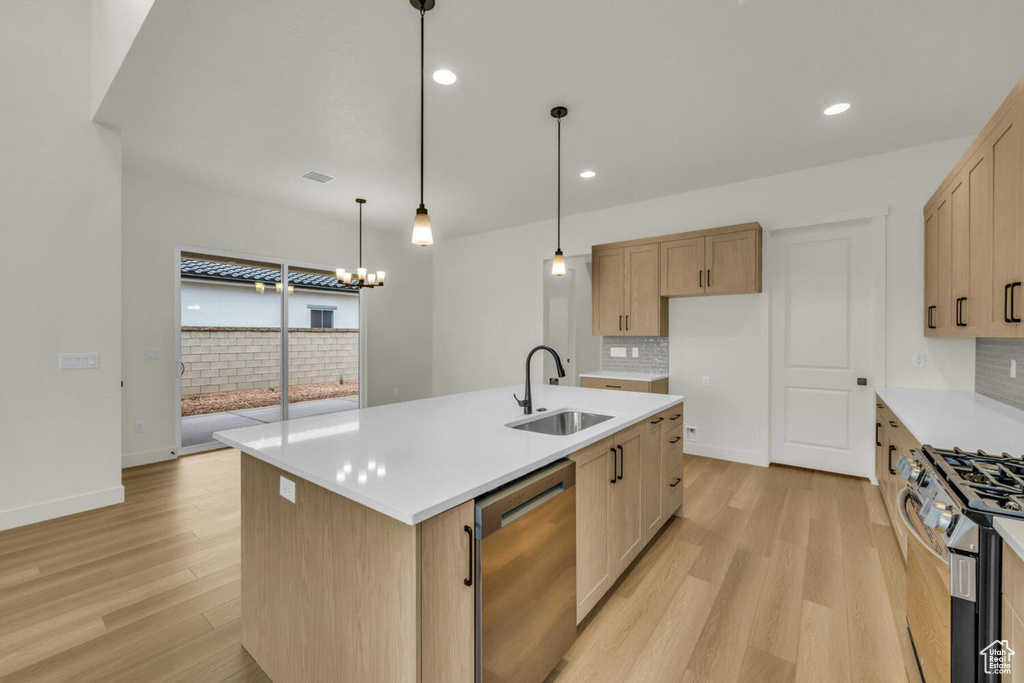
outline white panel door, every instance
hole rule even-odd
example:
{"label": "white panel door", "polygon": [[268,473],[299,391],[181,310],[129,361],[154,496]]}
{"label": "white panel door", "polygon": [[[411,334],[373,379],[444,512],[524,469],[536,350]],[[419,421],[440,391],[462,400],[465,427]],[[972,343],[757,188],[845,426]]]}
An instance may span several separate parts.
{"label": "white panel door", "polygon": [[[885,287],[873,278],[871,226],[863,224],[776,233],[773,237],[771,292],[771,460],[778,463],[867,477],[871,474],[873,459],[873,398],[871,373],[875,345],[872,338],[874,287]],[[858,378],[866,378],[867,386],[858,386]]]}

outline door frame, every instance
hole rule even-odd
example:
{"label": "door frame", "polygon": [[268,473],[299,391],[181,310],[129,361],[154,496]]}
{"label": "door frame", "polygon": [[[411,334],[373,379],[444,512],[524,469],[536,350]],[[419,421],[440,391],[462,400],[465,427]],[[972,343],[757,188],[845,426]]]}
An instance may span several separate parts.
{"label": "door frame", "polygon": [[[805,232],[820,229],[841,227],[866,223],[865,229],[869,231],[870,275],[872,282],[876,283],[870,302],[870,350],[871,358],[868,390],[873,392],[875,388],[887,386],[886,348],[887,332],[886,326],[887,282],[887,220],[889,209],[888,205],[877,207],[805,217],[782,222],[770,227],[763,227],[763,266],[764,291],[767,295],[762,297],[761,308],[764,324],[761,329],[762,367],[762,403],[758,418],[761,427],[759,449],[763,455],[763,466],[772,463],[771,438],[772,403],[772,357],[771,330],[774,322],[771,315],[772,278],[775,270],[775,237],[796,231]],[[876,483],[873,465],[873,451],[865,461],[866,473],[872,484]]]}
{"label": "door frame", "polygon": [[[173,252],[174,288],[175,371],[175,405],[178,412],[174,423],[175,441],[171,453],[174,457],[212,450],[208,445],[200,445],[183,448],[181,444],[181,374],[179,370],[181,362],[181,286],[180,263],[182,252],[198,253],[216,257],[258,261],[279,266],[282,271],[282,282],[288,282],[288,267],[306,268],[331,272],[335,267],[319,263],[244,253],[235,251],[175,244]],[[282,287],[281,326],[282,347],[281,352],[281,421],[288,420],[288,312],[288,287]],[[366,390],[367,371],[366,354],[367,340],[365,299],[363,290],[358,291],[359,312],[358,349],[359,369],[359,409],[366,407]]]}

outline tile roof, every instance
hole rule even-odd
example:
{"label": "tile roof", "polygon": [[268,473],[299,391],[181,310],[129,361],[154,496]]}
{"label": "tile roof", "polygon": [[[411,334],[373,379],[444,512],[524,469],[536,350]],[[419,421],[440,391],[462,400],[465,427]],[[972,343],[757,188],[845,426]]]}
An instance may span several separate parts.
{"label": "tile roof", "polygon": [[[183,278],[238,282],[243,283],[279,283],[281,279],[281,271],[273,269],[244,265],[181,258],[180,273]],[[328,290],[355,293],[359,289],[339,284],[333,275],[318,275],[301,272],[289,272],[289,284],[301,288]]]}

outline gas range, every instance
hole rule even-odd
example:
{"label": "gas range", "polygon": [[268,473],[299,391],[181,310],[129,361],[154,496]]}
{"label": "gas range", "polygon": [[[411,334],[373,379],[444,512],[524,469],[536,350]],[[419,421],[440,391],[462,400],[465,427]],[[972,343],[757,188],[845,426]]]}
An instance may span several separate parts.
{"label": "gas range", "polygon": [[[1005,454],[940,449],[926,445],[899,460],[896,467],[907,483],[896,502],[901,519],[908,530],[907,617],[912,642],[925,680],[950,680],[960,683],[996,683],[999,677],[987,671],[980,653],[1001,635],[1001,563],[1002,542],[991,523],[996,515],[1024,519],[1024,459]],[[946,585],[929,584],[929,578],[937,573],[949,577]],[[915,639],[925,633],[923,641]],[[925,610],[921,605],[934,606]]]}

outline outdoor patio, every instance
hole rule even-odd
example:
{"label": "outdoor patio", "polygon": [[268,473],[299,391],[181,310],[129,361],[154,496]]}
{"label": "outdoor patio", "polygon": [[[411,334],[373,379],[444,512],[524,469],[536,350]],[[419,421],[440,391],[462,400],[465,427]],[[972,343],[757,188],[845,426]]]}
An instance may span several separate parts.
{"label": "outdoor patio", "polygon": [[[280,405],[265,407],[255,408],[186,417],[182,417],[181,426],[182,447],[186,448],[212,442],[212,432],[264,424],[280,421]],[[292,419],[358,409],[359,404],[359,395],[289,404],[289,418]]]}

